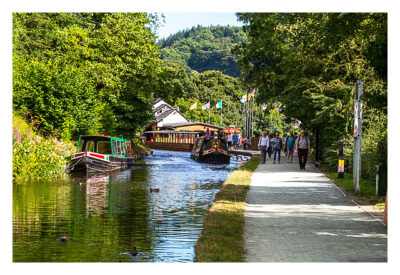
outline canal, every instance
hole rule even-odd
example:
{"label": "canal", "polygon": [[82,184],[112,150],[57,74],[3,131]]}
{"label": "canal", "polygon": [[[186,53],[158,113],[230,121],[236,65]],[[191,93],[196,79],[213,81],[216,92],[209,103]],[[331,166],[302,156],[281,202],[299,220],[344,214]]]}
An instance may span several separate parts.
{"label": "canal", "polygon": [[[189,153],[154,150],[153,154],[137,162],[133,169],[112,173],[87,176],[83,175],[72,176],[59,180],[43,180],[32,182],[13,184],[13,262],[192,262],[194,258],[194,247],[201,233],[204,220],[216,194],[229,173],[238,168],[249,157],[232,158],[230,165],[214,165],[198,163],[189,158]],[[127,253],[135,246],[140,253],[135,257]],[[58,240],[65,232],[70,240],[66,242]],[[150,188],[159,189],[159,192],[150,192]]]}

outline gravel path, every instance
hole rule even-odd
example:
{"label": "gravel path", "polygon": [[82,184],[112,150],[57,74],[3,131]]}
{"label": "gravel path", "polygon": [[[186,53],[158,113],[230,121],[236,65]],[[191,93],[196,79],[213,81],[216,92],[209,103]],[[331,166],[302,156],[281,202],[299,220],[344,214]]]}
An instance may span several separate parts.
{"label": "gravel path", "polygon": [[292,163],[287,163],[284,156],[280,164],[272,164],[272,159],[267,159],[267,163],[259,166],[254,172],[250,189],[247,198],[247,205],[245,209],[245,220],[244,235],[247,262],[387,262],[387,231],[385,226],[378,220],[363,210],[348,198],[328,179],[311,165],[307,164],[306,171],[299,171],[299,166],[296,158]]}

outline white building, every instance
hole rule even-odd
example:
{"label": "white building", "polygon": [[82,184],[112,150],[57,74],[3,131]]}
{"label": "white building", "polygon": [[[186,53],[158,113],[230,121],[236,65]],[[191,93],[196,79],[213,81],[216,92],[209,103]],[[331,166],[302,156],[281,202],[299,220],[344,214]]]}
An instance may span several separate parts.
{"label": "white building", "polygon": [[163,100],[158,98],[152,108],[155,119],[155,123],[157,128],[162,128],[165,124],[169,125],[185,123],[189,122],[190,124],[190,120],[183,115],[179,110],[179,108],[176,108],[172,106]]}

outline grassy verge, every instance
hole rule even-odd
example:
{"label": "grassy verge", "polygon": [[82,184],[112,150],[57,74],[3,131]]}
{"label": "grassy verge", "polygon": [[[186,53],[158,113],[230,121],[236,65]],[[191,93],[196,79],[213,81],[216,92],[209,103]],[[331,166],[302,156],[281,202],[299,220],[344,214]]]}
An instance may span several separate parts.
{"label": "grassy verge", "polygon": [[244,254],[243,239],[244,214],[245,202],[247,194],[251,181],[251,176],[253,172],[257,167],[260,161],[260,156],[254,156],[240,168],[231,174],[223,184],[220,190],[217,194],[213,205],[210,209],[207,217],[204,223],[202,234],[195,247],[195,262],[242,262]]}
{"label": "grassy verge", "polygon": [[364,179],[361,179],[360,184],[360,194],[355,193],[353,190],[353,175],[348,173],[344,173],[344,178],[339,179],[336,172],[327,172],[326,175],[338,185],[342,187],[346,192],[353,196],[355,196],[364,201],[368,202],[373,205],[375,209],[379,209],[384,210],[384,205],[385,197],[376,195],[375,185],[372,184],[368,181]]}

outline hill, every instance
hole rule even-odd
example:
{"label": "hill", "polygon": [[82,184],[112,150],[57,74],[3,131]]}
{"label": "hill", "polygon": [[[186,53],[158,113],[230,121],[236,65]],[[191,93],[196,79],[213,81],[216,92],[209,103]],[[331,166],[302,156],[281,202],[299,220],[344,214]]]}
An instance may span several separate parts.
{"label": "hill", "polygon": [[232,52],[232,48],[239,43],[247,41],[246,36],[241,27],[219,26],[204,27],[198,26],[186,30],[180,31],[172,35],[165,39],[161,39],[158,43],[161,49],[161,59],[168,63],[176,63],[184,67],[190,75],[193,69],[199,73],[210,70],[216,70],[233,77],[240,77],[240,72],[237,66],[237,57]]}

